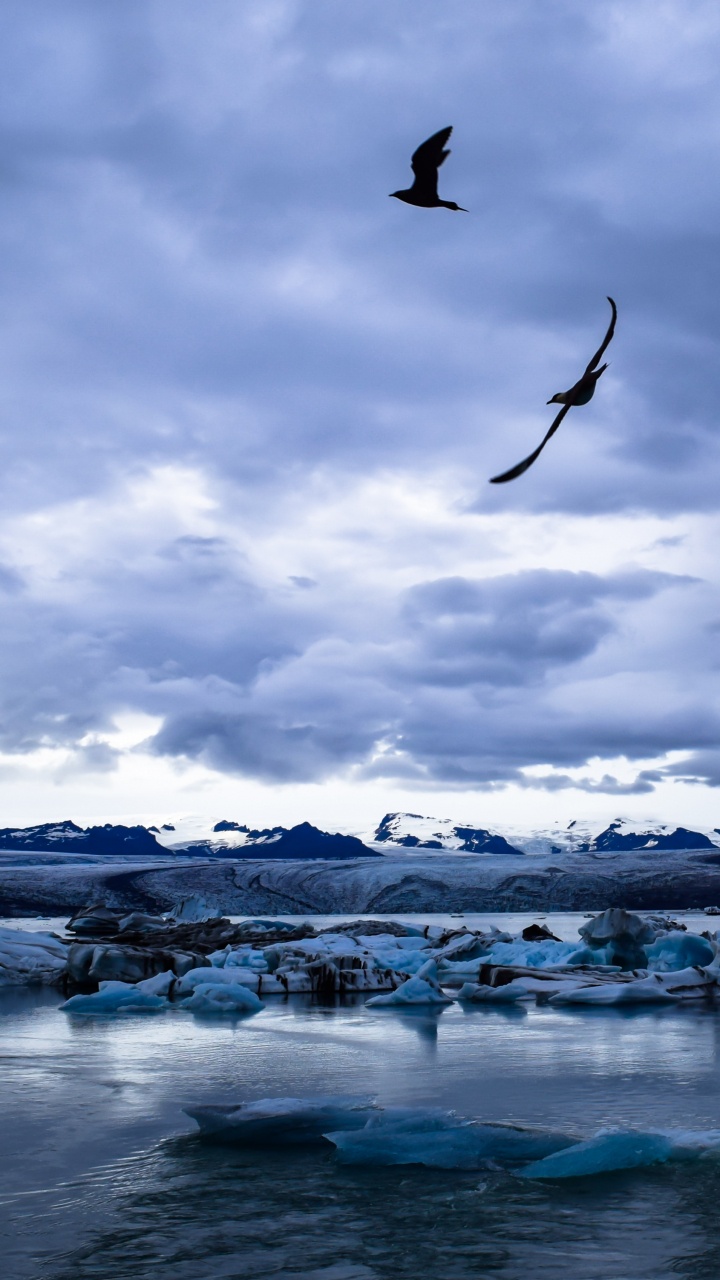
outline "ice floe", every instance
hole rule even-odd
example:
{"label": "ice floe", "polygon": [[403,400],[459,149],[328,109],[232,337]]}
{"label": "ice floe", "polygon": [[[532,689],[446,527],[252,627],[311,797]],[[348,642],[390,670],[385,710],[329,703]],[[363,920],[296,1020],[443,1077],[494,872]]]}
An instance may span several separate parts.
{"label": "ice floe", "polygon": [[586,1138],[572,1133],[517,1123],[505,1123],[458,1116],[454,1111],[436,1107],[382,1107],[373,1098],[340,1096],[284,1097],[229,1104],[205,1104],[184,1108],[205,1138],[252,1147],[273,1148],[322,1143],[331,1145],[340,1164],[382,1166],[422,1165],[429,1168],[468,1170],[504,1167],[519,1177],[546,1180],[581,1178],[662,1164],[671,1161],[688,1161],[720,1155],[720,1130],[652,1129],[604,1129]]}
{"label": "ice floe", "polygon": [[237,1104],[200,1105],[183,1108],[187,1114],[196,1121],[202,1133],[207,1136],[221,1137],[225,1141],[239,1144],[268,1146],[293,1145],[320,1142],[328,1130],[340,1126],[346,1131],[363,1127],[374,1110],[374,1104],[371,1098],[334,1096],[330,1097],[302,1098],[284,1097]]}

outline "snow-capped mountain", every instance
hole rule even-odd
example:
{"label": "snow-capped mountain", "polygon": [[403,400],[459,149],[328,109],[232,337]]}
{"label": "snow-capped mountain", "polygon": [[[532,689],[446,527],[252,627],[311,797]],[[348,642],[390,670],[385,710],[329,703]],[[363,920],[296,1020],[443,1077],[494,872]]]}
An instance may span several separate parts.
{"label": "snow-capped mountain", "polygon": [[599,832],[598,824],[575,820],[562,829],[499,832],[476,825],[406,813],[387,813],[375,830],[361,836],[326,832],[305,822],[288,829],[282,826],[256,829],[227,818],[218,820],[190,816],[143,824],[105,823],[84,828],[69,820],[23,828],[0,828],[0,853],[47,860],[52,855],[55,860],[142,859],[158,862],[168,858],[239,859],[354,859],[421,854],[441,858],[449,855],[472,858],[491,856],[522,857],[526,855],[559,857],[636,851],[650,854],[655,850],[712,850],[720,847],[720,828],[704,831],[618,819]]}
{"label": "snow-capped mountain", "polygon": [[501,833],[470,824],[458,824],[452,819],[440,819],[407,813],[389,813],[365,842],[380,848],[386,853],[417,849],[458,854],[499,854],[556,855],[654,849],[704,849],[720,847],[720,829],[692,830],[667,824],[651,824],[619,818],[599,832],[597,823],[580,820],[571,821],[566,828],[551,828],[532,831],[513,829]]}
{"label": "snow-capped mountain", "polygon": [[163,860],[169,855],[201,858],[328,859],[351,859],[380,857],[379,851],[366,846],[354,836],[326,833],[306,822],[288,829],[281,826],[259,830],[227,820],[210,823],[205,819],[190,818],[177,822],[129,826],[108,824],[84,828],[68,820],[20,829],[12,828],[0,829],[0,852],[53,855],[62,859],[113,858]]}
{"label": "snow-capped mountain", "polygon": [[452,819],[435,819],[407,813],[389,813],[384,817],[372,836],[370,843],[388,847],[384,852],[399,848],[449,851],[459,854],[497,854],[520,855],[524,850],[512,846],[501,834],[483,828],[455,824]]}

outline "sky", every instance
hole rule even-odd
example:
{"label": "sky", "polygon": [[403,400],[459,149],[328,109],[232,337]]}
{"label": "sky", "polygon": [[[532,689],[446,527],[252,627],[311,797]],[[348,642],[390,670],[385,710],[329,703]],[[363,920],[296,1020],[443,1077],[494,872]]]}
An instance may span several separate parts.
{"label": "sky", "polygon": [[[263,826],[309,820],[332,830],[370,830],[389,809],[517,828],[617,816],[720,827],[719,570],[720,504],[720,10],[715,2],[531,0],[217,0],[5,1],[0,22],[0,825],[204,813]],[[607,370],[590,405],[572,410],[536,464],[514,484],[487,483],[536,447],[554,415],[546,400],[578,378],[609,322],[608,293],[620,312]],[[409,157],[419,142],[450,123],[454,129],[439,191],[470,212],[416,209],[387,196],[410,181]]]}

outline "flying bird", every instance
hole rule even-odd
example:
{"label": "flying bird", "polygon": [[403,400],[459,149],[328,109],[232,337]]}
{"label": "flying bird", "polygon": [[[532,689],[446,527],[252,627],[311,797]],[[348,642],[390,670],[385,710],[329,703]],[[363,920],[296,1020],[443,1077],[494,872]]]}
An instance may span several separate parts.
{"label": "flying bird", "polygon": [[438,197],[438,171],[451,151],[444,149],[452,131],[452,127],[447,127],[434,134],[416,149],[411,158],[411,165],[414,175],[414,182],[410,188],[389,194],[411,205],[427,208],[442,207],[456,211],[468,211],[452,201],[444,201]]}
{"label": "flying bird", "polygon": [[614,300],[608,296],[612,311],[611,321],[601,346],[592,358],[581,377],[568,391],[556,393],[547,403],[563,405],[561,409],[538,447],[524,460],[506,472],[491,479],[490,483],[498,484],[507,482],[519,477],[532,465],[555,432],[571,407],[587,404],[593,397],[598,380],[607,367],[607,363],[597,367],[614,334],[617,317],[617,309]]}

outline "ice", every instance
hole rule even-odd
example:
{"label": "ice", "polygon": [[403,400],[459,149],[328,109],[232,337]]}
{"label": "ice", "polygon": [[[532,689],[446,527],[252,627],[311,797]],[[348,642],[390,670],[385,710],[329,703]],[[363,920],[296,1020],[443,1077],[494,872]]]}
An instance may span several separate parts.
{"label": "ice", "polygon": [[432,960],[428,960],[414,976],[409,978],[393,991],[373,997],[366,1002],[368,1007],[411,1005],[444,1004],[452,1003],[452,999],[442,991],[437,980],[438,976],[437,964]]}
{"label": "ice", "polygon": [[[505,966],[519,965],[535,968],[540,968],[577,963],[587,963],[584,959],[574,959],[579,954],[586,954],[588,949],[579,947],[578,942],[532,941],[517,940],[509,943],[500,942],[493,945],[485,957],[485,962]],[[597,962],[597,955],[592,955],[590,962]]]}
{"label": "ice", "polygon": [[181,1007],[196,1014],[207,1015],[245,1013],[251,1014],[263,1010],[265,1006],[255,993],[245,986],[235,983],[220,984],[214,983],[202,983],[196,985],[192,995],[180,1002]]}
{"label": "ice", "polygon": [[66,1012],[77,1015],[87,1016],[115,1014],[119,1012],[142,1012],[155,1011],[169,1007],[167,1000],[162,996],[140,988],[145,984],[130,984],[118,981],[102,982],[98,991],[90,994],[79,994],[72,997],[59,1007]]}
{"label": "ice", "polygon": [[649,923],[638,916],[619,908],[610,908],[589,921],[579,929],[580,936],[591,950],[603,949],[609,961],[618,963],[629,969],[643,966],[646,962],[645,946],[654,942],[657,932]]}
{"label": "ice", "polygon": [[281,1097],[231,1105],[203,1105],[185,1108],[185,1112],[196,1121],[203,1134],[221,1137],[223,1141],[252,1145],[292,1145],[322,1141],[325,1131],[341,1125],[345,1131],[364,1126],[372,1112],[374,1104],[370,1097],[324,1097],[314,1098]]}
{"label": "ice", "polygon": [[647,967],[653,971],[665,972],[684,969],[693,966],[702,966],[711,964],[718,948],[708,940],[698,935],[685,932],[673,931],[660,937],[651,945],[646,947]]}
{"label": "ice", "polygon": [[6,927],[0,927],[0,986],[33,983],[51,985],[58,982],[65,970],[69,946],[49,933],[18,930]]}
{"label": "ice", "polygon": [[258,976],[251,968],[244,966],[235,966],[219,968],[212,966],[202,966],[191,969],[177,981],[175,993],[178,998],[185,996],[191,997],[199,985],[214,985],[219,987],[225,985],[242,985],[257,990]]}
{"label": "ice", "polygon": [[603,983],[567,991],[560,991],[550,997],[549,1004],[554,1005],[567,1004],[582,1005],[676,1004],[678,999],[667,991],[658,974],[646,978],[628,982]]}
{"label": "ice", "polygon": [[216,918],[222,914],[208,903],[200,894],[195,893],[181,900],[168,914],[168,918],[176,922],[193,923],[199,923]]}
{"label": "ice", "polygon": [[531,998],[531,994],[520,978],[499,987],[493,987],[481,984],[465,983],[458,992],[458,1000],[476,1003],[508,1004]]}
{"label": "ice", "polygon": [[691,1160],[720,1149],[720,1131],[678,1131],[642,1132],[622,1131],[602,1131],[590,1139],[534,1162],[521,1171],[522,1176],[530,1178],[557,1178],[580,1177],[646,1166],[673,1160]]}
{"label": "ice", "polygon": [[565,1134],[513,1125],[461,1120],[451,1114],[419,1110],[399,1124],[389,1112],[370,1122],[360,1131],[327,1132],[326,1137],[336,1146],[339,1162],[350,1164],[400,1165],[419,1164],[434,1168],[473,1169],[483,1167],[489,1161],[520,1163],[528,1159],[539,1160],[574,1143],[575,1139]]}

